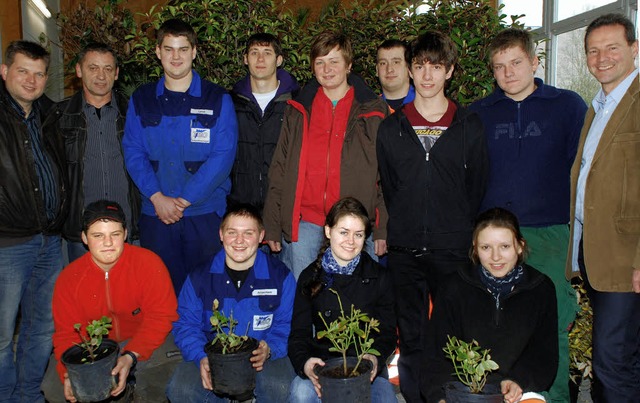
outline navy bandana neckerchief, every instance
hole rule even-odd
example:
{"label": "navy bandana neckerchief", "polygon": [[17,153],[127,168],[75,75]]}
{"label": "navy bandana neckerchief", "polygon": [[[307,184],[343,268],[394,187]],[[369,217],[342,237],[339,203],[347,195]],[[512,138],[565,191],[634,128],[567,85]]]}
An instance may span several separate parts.
{"label": "navy bandana neckerchief", "polygon": [[345,266],[340,266],[333,255],[330,248],[327,248],[323,255],[322,260],[322,267],[327,274],[326,278],[327,282],[327,288],[332,286],[333,280],[333,275],[336,274],[347,275],[351,275],[355,270],[360,260],[361,254],[359,254]]}
{"label": "navy bandana neckerchief", "polygon": [[494,298],[496,302],[496,308],[500,308],[500,300],[507,296],[521,280],[524,272],[523,267],[520,265],[513,269],[503,277],[499,278],[493,276],[487,269],[480,265],[480,278],[482,282],[487,288]]}

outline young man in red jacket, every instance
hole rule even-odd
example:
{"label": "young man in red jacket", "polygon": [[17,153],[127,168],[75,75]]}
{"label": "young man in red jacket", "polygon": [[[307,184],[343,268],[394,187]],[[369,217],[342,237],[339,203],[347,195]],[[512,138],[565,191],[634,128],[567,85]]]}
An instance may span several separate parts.
{"label": "young man in red jacket", "polygon": [[[53,313],[55,328],[53,340],[55,358],[58,362],[56,368],[64,389],[64,399],[76,402],[65,366],[60,361],[62,354],[80,340],[73,324],[82,323],[82,332],[88,322],[106,316],[112,319],[112,327],[108,337],[121,344],[121,354],[111,374],[118,376],[118,383],[111,394],[115,397],[121,394],[129,384],[123,401],[129,401],[134,384],[138,397],[143,401],[164,401],[164,388],[172,371],[166,365],[167,371],[163,371],[160,366],[172,362],[178,363],[180,357],[171,337],[167,337],[177,316],[177,302],[169,274],[161,259],[149,250],[127,244],[126,218],[120,205],[115,202],[100,200],[88,205],[83,215],[83,226],[82,239],[90,251],[67,266],[56,282],[53,298]],[[50,403],[60,399],[60,387],[51,387],[48,375],[43,387]]]}

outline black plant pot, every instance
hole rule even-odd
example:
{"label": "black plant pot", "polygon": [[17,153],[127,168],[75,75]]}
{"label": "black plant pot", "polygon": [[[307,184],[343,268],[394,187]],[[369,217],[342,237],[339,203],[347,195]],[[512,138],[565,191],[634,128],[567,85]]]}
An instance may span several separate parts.
{"label": "black plant pot", "polygon": [[468,387],[460,382],[456,381],[447,383],[444,387],[445,391],[445,399],[447,403],[503,403],[504,399],[499,387],[497,385],[489,384],[485,385],[483,392],[479,394],[475,394],[471,393]]}
{"label": "black plant pot", "polygon": [[256,372],[250,361],[252,355],[252,351],[258,347],[258,342],[255,338],[250,338],[244,344],[240,351],[230,354],[222,354],[218,345],[212,346],[209,342],[205,346],[205,351],[207,354],[211,372],[211,378],[214,392],[219,395],[230,397],[246,396],[255,389],[255,380]]}
{"label": "black plant pot", "polygon": [[112,389],[116,384],[115,377],[111,375],[111,371],[115,367],[119,353],[119,345],[115,341],[108,339],[103,339],[98,353],[98,357],[93,363],[88,360],[84,362],[81,360],[88,357],[82,348],[76,345],[71,347],[64,352],[61,359],[67,369],[73,393],[77,400],[81,402],[96,402],[104,400],[108,398]]}
{"label": "black plant pot", "polygon": [[[318,376],[321,387],[322,403],[362,403],[371,401],[371,384],[370,380],[373,364],[368,359],[363,359],[360,364],[358,371],[358,375],[353,377],[344,377],[343,364],[343,358],[334,358],[325,361],[325,367],[317,366],[313,369]],[[357,362],[357,357],[347,357],[347,366],[350,373]]]}

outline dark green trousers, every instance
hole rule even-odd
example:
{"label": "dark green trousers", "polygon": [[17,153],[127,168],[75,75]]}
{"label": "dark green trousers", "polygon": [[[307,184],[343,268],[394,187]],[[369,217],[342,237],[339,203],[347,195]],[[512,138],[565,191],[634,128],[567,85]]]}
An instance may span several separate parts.
{"label": "dark green trousers", "polygon": [[555,286],[558,310],[558,330],[559,360],[558,369],[554,383],[548,392],[543,393],[548,403],[569,403],[569,365],[568,328],[575,318],[578,308],[576,295],[565,275],[565,268],[569,242],[569,230],[568,225],[556,225],[545,227],[522,227],[521,229],[531,252],[526,262],[533,267],[550,277]]}

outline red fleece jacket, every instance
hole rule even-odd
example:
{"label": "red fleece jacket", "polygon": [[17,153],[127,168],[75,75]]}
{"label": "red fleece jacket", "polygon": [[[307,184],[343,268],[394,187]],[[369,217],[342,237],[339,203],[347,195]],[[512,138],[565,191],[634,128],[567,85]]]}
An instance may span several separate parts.
{"label": "red fleece jacket", "polygon": [[171,280],[165,265],[157,255],[148,250],[126,244],[123,252],[116,264],[107,273],[96,265],[88,253],[70,264],[62,272],[57,280],[54,291],[52,305],[55,330],[53,337],[54,352],[58,363],[57,370],[62,381],[66,369],[59,359],[66,349],[81,341],[74,329],[74,324],[81,323],[83,332],[87,323],[104,315],[112,318],[112,328],[108,337],[118,342],[129,340],[125,349],[138,353],[140,361],[148,359],[156,348],[162,344],[172,327],[172,322],[177,320],[177,303]]}
{"label": "red fleece jacket", "polygon": [[301,215],[303,220],[320,226],[324,225],[326,216],[333,204],[340,199],[340,173],[342,161],[342,148],[345,136],[349,116],[354,97],[354,89],[350,88],[345,95],[334,108],[331,100],[326,96],[322,87],[320,87],[313,101],[309,127],[308,158],[306,162],[306,171],[301,202]]}

